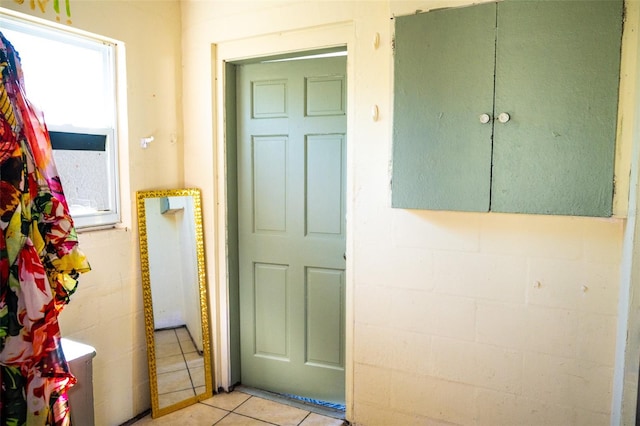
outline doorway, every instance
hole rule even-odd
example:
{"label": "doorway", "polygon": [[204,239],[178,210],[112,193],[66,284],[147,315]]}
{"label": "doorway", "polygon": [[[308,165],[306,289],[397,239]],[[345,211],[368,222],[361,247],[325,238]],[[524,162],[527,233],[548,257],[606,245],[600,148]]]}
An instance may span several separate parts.
{"label": "doorway", "polygon": [[225,64],[225,83],[227,190],[230,351],[231,383],[238,383],[282,394],[293,395],[309,399],[345,404],[345,296],[346,56],[338,57]]}

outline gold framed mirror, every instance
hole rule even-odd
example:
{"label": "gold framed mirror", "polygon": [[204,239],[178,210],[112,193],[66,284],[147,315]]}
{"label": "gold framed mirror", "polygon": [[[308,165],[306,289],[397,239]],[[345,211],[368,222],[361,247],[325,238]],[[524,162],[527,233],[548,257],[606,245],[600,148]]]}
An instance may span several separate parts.
{"label": "gold framed mirror", "polygon": [[204,261],[204,244],[200,189],[172,189],[174,190],[137,191],[137,205],[142,283],[152,417],[159,417],[212,396],[212,382],[206,277]]}

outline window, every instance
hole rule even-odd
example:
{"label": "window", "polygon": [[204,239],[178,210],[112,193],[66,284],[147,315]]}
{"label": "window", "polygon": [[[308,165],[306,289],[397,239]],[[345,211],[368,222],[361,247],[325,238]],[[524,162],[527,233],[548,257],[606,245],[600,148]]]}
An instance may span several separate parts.
{"label": "window", "polygon": [[115,67],[116,45],[110,41],[0,14],[0,28],[7,39],[11,42],[21,58],[27,97],[43,114],[50,133],[54,157],[74,222],[77,228],[113,225],[120,221],[118,184]]}

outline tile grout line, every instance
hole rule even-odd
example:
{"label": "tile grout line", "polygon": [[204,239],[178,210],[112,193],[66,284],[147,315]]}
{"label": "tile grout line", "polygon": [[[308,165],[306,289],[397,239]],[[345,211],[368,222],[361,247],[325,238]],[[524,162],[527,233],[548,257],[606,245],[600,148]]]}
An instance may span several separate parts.
{"label": "tile grout line", "polygon": [[[184,356],[182,353],[182,351],[177,334],[174,329],[170,329],[169,331],[173,332],[175,339],[175,341],[180,349],[183,360],[184,362]],[[158,395],[167,395],[174,392],[178,392],[186,389],[180,389],[180,390],[169,392],[162,393],[158,392]],[[178,369],[176,370],[169,371],[162,373],[156,373],[159,377],[159,374],[166,374],[180,371],[183,369]],[[155,340],[155,336],[158,332],[159,331],[154,331],[154,338]],[[156,353],[156,364],[158,358],[164,358],[162,357],[158,357]],[[186,367],[186,361],[185,363],[185,369]],[[170,356],[172,355],[166,355],[168,356],[166,357]],[[171,343],[173,342],[168,342]]]}
{"label": "tile grout line", "polygon": [[317,404],[311,404],[293,399],[273,392],[237,385],[235,389],[250,395],[251,395],[278,403],[287,406],[296,408],[323,416],[336,419],[343,420],[344,422],[344,411],[339,412],[333,409],[316,405]]}
{"label": "tile grout line", "polygon": [[237,415],[241,415],[240,413],[236,413],[235,410],[237,409],[245,403],[250,399],[251,399],[251,396],[230,411],[213,405],[208,404],[203,401],[199,401],[198,403],[211,407],[219,409],[227,412],[223,418],[222,418],[215,423],[213,424],[215,425],[220,423],[223,419],[227,417],[232,413]]}
{"label": "tile grout line", "polygon": [[[182,349],[182,345],[180,343],[179,337],[177,333],[176,328],[169,330],[174,333],[175,341],[180,349],[182,358],[184,363],[184,368],[183,368],[166,373],[177,372],[182,370],[186,370],[189,377],[189,381],[191,384],[191,388],[195,396],[195,390],[188,367],[184,353]],[[184,391],[190,388],[184,388],[186,389],[181,389],[171,392],[166,392],[162,394],[159,393],[159,395],[167,395],[171,393]]]}
{"label": "tile grout line", "polygon": [[[226,414],[220,419],[211,425],[214,426],[218,424],[224,419],[230,415],[233,412],[222,409],[220,410],[226,411]],[[207,404],[202,404],[211,407],[213,406],[211,406]],[[214,408],[218,408],[219,407],[212,407]],[[201,403],[202,403],[202,401],[198,402]]]}
{"label": "tile grout line", "polygon": [[309,411],[305,417],[298,423],[298,426],[302,425],[303,422],[304,424],[304,422],[312,413]]}
{"label": "tile grout line", "polygon": [[236,412],[236,410],[253,398],[261,399],[265,399],[257,396],[251,395],[250,396],[233,410],[234,414],[253,419],[269,425],[278,426],[282,426],[282,425],[263,419],[251,416],[251,415],[244,414]]}
{"label": "tile grout line", "polygon": [[184,351],[177,332],[177,329],[174,329],[175,334],[181,353],[189,379],[194,396],[196,395],[196,392],[192,377],[186,358]]}
{"label": "tile grout line", "polygon": [[247,399],[234,408],[233,410],[229,411],[225,409],[213,406],[214,405],[205,404],[201,401],[199,402],[204,405],[222,410],[228,412],[223,417],[211,426],[214,426],[220,423],[225,418],[232,414],[243,417],[252,419],[269,425],[276,426],[281,426],[276,423],[273,423],[259,418],[237,412],[235,411],[243,405],[253,397],[251,394]]}

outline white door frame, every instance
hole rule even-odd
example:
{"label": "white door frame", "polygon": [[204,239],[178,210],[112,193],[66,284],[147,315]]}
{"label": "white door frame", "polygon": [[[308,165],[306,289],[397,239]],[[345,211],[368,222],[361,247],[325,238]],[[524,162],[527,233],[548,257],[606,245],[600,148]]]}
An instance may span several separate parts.
{"label": "white door frame", "polygon": [[353,402],[353,274],[352,270],[353,226],[352,214],[353,210],[354,162],[354,149],[353,136],[350,130],[354,128],[355,107],[353,58],[355,42],[355,28],[352,22],[338,24],[222,42],[212,46],[212,69],[215,74],[214,99],[214,138],[216,207],[215,218],[215,253],[207,253],[208,263],[216,266],[209,269],[209,300],[212,313],[212,350],[214,377],[214,389],[221,388],[228,390],[233,385],[231,381],[228,284],[229,274],[227,259],[227,204],[225,100],[225,63],[283,54],[317,50],[346,45],[347,53],[347,117],[346,226],[346,261],[345,367],[346,419],[352,418]]}

